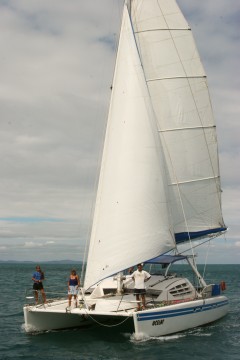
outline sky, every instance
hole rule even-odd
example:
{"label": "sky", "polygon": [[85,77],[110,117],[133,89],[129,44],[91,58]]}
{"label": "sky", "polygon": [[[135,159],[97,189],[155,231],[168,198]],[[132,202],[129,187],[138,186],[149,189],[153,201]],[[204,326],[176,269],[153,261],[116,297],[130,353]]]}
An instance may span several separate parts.
{"label": "sky", "polygon": [[[38,262],[69,259],[77,261],[83,259],[85,242],[90,235],[97,180],[106,124],[123,0],[90,0],[86,1],[72,0],[0,0],[0,195],[0,260],[13,260]],[[240,150],[239,145],[240,123],[240,79],[239,74],[240,44],[240,0],[177,0],[192,29],[207,76],[217,128],[222,184],[223,216],[229,230],[223,238],[214,241],[203,251],[197,250],[199,262],[204,262],[207,253],[209,263],[240,263],[240,211],[239,207],[240,193]]]}

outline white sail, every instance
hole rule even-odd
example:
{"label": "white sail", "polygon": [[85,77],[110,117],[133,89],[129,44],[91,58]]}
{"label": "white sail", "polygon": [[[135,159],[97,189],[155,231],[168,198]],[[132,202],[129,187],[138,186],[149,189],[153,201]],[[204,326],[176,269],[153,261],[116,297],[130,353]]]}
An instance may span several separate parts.
{"label": "white sail", "polygon": [[130,4],[132,21],[140,56],[158,126],[159,134],[162,144],[167,165],[169,178],[168,179],[172,216],[177,242],[188,240],[190,236],[195,238],[214,232],[225,230],[221,211],[220,184],[216,132],[205,72],[201,63],[190,28],[174,0],[132,0]]}
{"label": "white sail", "polygon": [[[126,324],[131,332],[133,327],[136,338],[144,334],[152,337],[168,335],[211,323],[227,315],[229,304],[227,297],[222,294],[225,288],[225,282],[207,284],[197,269],[193,255],[180,256],[176,244],[192,239],[207,236],[225,230],[221,214],[220,189],[216,136],[205,75],[191,33],[186,22],[174,0],[125,0],[122,24],[104,147],[83,291],[78,302],[72,304],[71,297],[51,300],[49,306],[38,304],[24,306],[25,328],[40,331],[88,326],[107,323],[111,326]],[[130,275],[122,276],[121,271],[140,262],[162,265],[162,273],[152,273],[146,284],[146,294],[139,299],[134,295],[137,284]],[[194,284],[180,274],[170,271],[170,266],[177,261],[187,261],[195,276]],[[165,253],[173,249],[174,256]]]}
{"label": "white sail", "polygon": [[87,288],[102,279],[139,262],[152,258],[173,248],[175,244],[169,218],[168,205],[166,196],[167,192],[165,169],[156,123],[153,112],[146,83],[134,37],[127,7],[124,6],[123,18],[118,51],[106,136],[94,216],[84,287]]}

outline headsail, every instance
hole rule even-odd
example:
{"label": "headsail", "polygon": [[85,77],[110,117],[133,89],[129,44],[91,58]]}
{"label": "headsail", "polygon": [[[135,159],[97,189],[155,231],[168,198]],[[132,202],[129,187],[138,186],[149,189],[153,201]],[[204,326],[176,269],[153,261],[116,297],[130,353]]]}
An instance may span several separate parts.
{"label": "headsail", "polygon": [[165,170],[165,164],[161,155],[159,138],[146,83],[134,37],[127,7],[124,6],[123,18],[116,64],[110,109],[97,196],[84,287],[87,288],[98,281],[134,264],[154,257],[158,254],[166,252],[175,246],[174,238],[169,219],[168,205],[166,197],[167,189]]}
{"label": "headsail", "polygon": [[221,204],[221,195],[216,132],[206,77],[191,31],[175,0],[131,0],[131,16],[136,39],[148,86],[155,115],[157,119],[159,135],[163,147],[169,175],[168,180],[173,223],[176,241],[183,242],[192,238],[204,237],[210,234],[226,230],[222,217]]}

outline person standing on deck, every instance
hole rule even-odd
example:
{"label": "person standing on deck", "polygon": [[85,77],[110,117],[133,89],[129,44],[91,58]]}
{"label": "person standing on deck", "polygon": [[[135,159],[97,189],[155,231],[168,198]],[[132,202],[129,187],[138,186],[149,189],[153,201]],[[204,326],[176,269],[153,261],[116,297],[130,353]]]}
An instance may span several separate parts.
{"label": "person standing on deck", "polygon": [[79,277],[74,269],[71,272],[68,283],[68,295],[69,307],[71,307],[71,304],[72,296],[74,296],[75,303],[75,307],[77,307],[77,297],[78,289],[80,285],[80,281]]}
{"label": "person standing on deck", "polygon": [[151,276],[150,274],[142,269],[143,268],[142,264],[138,264],[137,266],[137,270],[133,272],[132,277],[135,283],[134,290],[134,294],[136,295],[136,299],[138,302],[137,306],[137,310],[140,311],[141,310],[140,303],[140,296],[141,294],[142,306],[142,310],[145,310],[146,305],[145,304],[145,295],[146,293],[145,282],[149,280]]}
{"label": "person standing on deck", "polygon": [[44,274],[39,265],[36,266],[36,270],[33,274],[32,279],[34,283],[33,284],[33,288],[35,297],[35,301],[37,305],[38,303],[38,291],[40,290],[44,304],[46,304],[47,303],[42,281],[45,279]]}

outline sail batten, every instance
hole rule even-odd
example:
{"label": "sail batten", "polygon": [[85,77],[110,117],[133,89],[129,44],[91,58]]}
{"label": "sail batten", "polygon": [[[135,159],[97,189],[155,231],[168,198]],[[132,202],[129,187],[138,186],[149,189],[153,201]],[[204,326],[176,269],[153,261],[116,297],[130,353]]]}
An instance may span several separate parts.
{"label": "sail batten", "polygon": [[138,34],[146,32],[157,31],[184,31],[188,30],[191,31],[191,29],[189,28],[170,28],[172,29],[168,28],[159,28],[155,29],[147,29],[139,31],[135,31],[135,34]]}
{"label": "sail batten", "polygon": [[194,130],[192,129],[199,130],[213,128],[217,127],[214,125],[203,125],[201,126],[185,127],[177,128],[165,129],[163,130],[159,129],[158,132],[160,133],[172,131],[176,131],[189,130]]}
{"label": "sail batten", "polygon": [[147,79],[146,82],[151,82],[158,81],[167,80],[184,79],[191,79],[206,78],[206,76],[204,75],[198,76],[200,75],[193,76],[195,75],[190,75],[192,76],[183,76],[167,77],[163,78],[163,77],[161,78]]}
{"label": "sail batten", "polygon": [[214,176],[206,178],[204,178],[194,179],[186,181],[179,181],[176,183],[177,182],[173,183],[168,184],[171,186],[184,184],[189,183],[197,182],[202,181],[206,181],[215,179],[219,179],[220,178],[219,175],[218,176]]}

